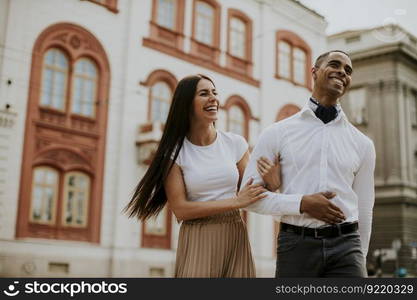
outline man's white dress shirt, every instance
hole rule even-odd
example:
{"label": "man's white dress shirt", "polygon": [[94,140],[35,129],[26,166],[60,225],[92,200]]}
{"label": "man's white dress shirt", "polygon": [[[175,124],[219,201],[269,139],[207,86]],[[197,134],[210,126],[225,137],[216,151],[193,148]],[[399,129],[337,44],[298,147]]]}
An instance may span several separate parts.
{"label": "man's white dress shirt", "polygon": [[256,213],[282,217],[280,222],[301,226],[316,228],[327,224],[322,221],[300,213],[300,204],[303,195],[329,191],[334,192],[336,196],[329,200],[343,211],[346,218],[345,222],[359,221],[359,229],[363,253],[365,257],[368,251],[372,220],[372,213],[374,202],[374,183],[375,149],[372,141],[352,125],[347,119],[339,104],[337,106],[338,114],[335,119],[326,124],[316,117],[314,112],[316,105],[309,101],[301,111],[290,117],[269,126],[262,133],[252,153],[241,183],[245,184],[250,178],[254,178],[254,183],[264,183],[257,169],[257,159],[263,156],[273,162],[276,156],[280,153],[281,161],[282,182],[279,193],[267,192],[267,197],[245,208]]}

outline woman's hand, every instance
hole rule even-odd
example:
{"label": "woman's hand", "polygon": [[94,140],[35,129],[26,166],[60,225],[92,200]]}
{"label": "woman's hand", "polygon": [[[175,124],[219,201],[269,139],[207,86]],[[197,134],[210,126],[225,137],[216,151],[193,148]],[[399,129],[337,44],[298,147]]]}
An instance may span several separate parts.
{"label": "woman's hand", "polygon": [[279,162],[280,158],[278,154],[273,165],[268,159],[264,157],[260,157],[257,161],[257,169],[262,178],[265,183],[265,187],[270,191],[273,192],[277,190],[281,185],[281,167]]}
{"label": "woman's hand", "polygon": [[243,208],[266,197],[266,194],[263,194],[267,191],[262,185],[258,184],[252,184],[253,182],[253,178],[251,178],[244,187],[244,188],[240,190],[236,198],[238,208]]}

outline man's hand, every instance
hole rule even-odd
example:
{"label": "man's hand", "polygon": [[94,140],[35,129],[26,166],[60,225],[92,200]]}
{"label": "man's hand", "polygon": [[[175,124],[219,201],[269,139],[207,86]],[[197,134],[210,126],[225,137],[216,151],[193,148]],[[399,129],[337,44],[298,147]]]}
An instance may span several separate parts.
{"label": "man's hand", "polygon": [[323,221],[330,224],[334,224],[339,223],[345,220],[345,217],[343,213],[340,208],[335,205],[328,200],[336,196],[336,194],[332,192],[323,192],[309,195],[304,195],[302,198],[300,208],[300,212],[309,214],[312,217]]}

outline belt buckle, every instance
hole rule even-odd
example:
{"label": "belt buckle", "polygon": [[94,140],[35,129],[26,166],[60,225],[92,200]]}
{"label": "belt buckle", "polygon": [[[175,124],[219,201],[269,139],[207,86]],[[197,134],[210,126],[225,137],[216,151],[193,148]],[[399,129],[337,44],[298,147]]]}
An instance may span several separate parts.
{"label": "belt buckle", "polygon": [[318,234],[318,228],[314,228],[314,238],[319,239],[325,237],[323,236]]}

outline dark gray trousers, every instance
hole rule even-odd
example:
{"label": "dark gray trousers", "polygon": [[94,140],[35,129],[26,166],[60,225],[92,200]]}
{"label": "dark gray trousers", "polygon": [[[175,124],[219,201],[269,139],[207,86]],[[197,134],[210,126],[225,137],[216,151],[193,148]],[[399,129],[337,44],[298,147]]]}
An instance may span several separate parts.
{"label": "dark gray trousers", "polygon": [[341,277],[345,278],[352,277],[367,277],[364,257],[361,248],[361,244],[360,237],[358,232],[351,233],[331,238],[316,238],[290,232],[286,232],[280,231],[278,238],[278,242],[276,272],[275,276],[278,278],[297,277],[327,277],[334,278]]}

